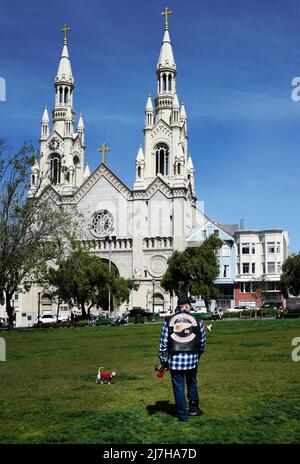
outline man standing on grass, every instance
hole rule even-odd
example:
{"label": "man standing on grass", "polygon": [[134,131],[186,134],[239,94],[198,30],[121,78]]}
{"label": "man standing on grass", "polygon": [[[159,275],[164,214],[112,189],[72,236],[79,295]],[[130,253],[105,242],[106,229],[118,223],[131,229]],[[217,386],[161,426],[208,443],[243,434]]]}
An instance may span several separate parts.
{"label": "man standing on grass", "polygon": [[[199,416],[203,413],[199,407],[199,398],[197,382],[197,369],[201,354],[204,352],[206,343],[206,333],[201,320],[197,321],[195,317],[190,314],[191,306],[189,298],[185,295],[179,297],[175,314],[165,318],[163,325],[160,341],[160,348],[159,357],[162,365],[169,368],[171,376],[178,418],[181,421],[186,422],[189,416]],[[185,395],[185,380],[187,385],[187,395],[189,402],[189,410],[187,413],[187,407]]]}

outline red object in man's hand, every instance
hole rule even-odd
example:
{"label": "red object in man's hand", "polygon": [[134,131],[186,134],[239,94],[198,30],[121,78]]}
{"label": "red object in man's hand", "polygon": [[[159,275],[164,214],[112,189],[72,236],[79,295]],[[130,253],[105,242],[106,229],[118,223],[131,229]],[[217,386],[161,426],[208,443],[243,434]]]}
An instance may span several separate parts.
{"label": "red object in man's hand", "polygon": [[156,375],[158,376],[156,377],[163,378],[164,374],[165,374],[165,370],[163,371],[158,370]]}

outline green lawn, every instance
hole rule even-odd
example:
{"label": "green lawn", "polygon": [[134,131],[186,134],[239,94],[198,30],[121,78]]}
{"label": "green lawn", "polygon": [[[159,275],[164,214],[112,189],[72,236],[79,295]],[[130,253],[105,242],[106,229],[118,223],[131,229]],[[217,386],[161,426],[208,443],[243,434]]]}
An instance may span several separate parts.
{"label": "green lawn", "polygon": [[[300,320],[267,320],[262,321],[225,321],[213,323],[213,333],[208,335],[207,349],[201,360],[198,377],[203,416],[190,418],[189,423],[179,423],[174,415],[174,402],[169,373],[162,379],[155,377],[154,366],[158,360],[157,355],[161,324],[134,325],[114,327],[44,329],[0,334],[7,342],[7,361],[0,363],[0,443],[181,443],[300,443],[300,401],[299,397],[300,363],[291,361],[292,339],[300,336]],[[103,366],[105,370],[115,369],[118,373],[113,385],[95,384],[95,378],[99,366]]]}

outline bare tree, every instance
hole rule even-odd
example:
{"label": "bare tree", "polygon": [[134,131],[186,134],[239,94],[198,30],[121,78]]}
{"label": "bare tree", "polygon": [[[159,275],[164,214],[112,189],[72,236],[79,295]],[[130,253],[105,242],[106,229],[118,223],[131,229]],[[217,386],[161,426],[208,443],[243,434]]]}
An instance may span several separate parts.
{"label": "bare tree", "polygon": [[64,250],[67,238],[72,234],[74,212],[72,207],[65,208],[53,200],[50,194],[51,188],[45,188],[41,174],[37,179],[35,187],[28,196],[31,168],[34,164],[37,156],[37,151],[30,143],[26,143],[17,153],[11,153],[10,149],[6,146],[4,140],[0,138],[0,301],[5,304],[10,327],[13,327],[14,311],[11,301],[14,294],[25,279],[30,282],[38,275],[41,268],[48,262],[60,256]]}

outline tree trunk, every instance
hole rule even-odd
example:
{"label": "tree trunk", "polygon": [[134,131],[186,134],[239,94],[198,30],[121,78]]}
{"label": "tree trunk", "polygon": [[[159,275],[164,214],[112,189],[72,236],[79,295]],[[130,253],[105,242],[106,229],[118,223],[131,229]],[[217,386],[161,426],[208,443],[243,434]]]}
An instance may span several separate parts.
{"label": "tree trunk", "polygon": [[85,302],[82,302],[81,305],[82,313],[82,317],[83,319],[86,318],[87,313],[86,315],[85,304]]}
{"label": "tree trunk", "polygon": [[12,330],[14,327],[14,308],[11,304],[11,298],[13,294],[14,293],[9,293],[5,292],[6,307],[6,311],[8,316],[8,330]]}
{"label": "tree trunk", "polygon": [[57,308],[57,315],[56,313],[57,321],[55,322],[58,322],[60,308],[61,302],[59,298]]}

